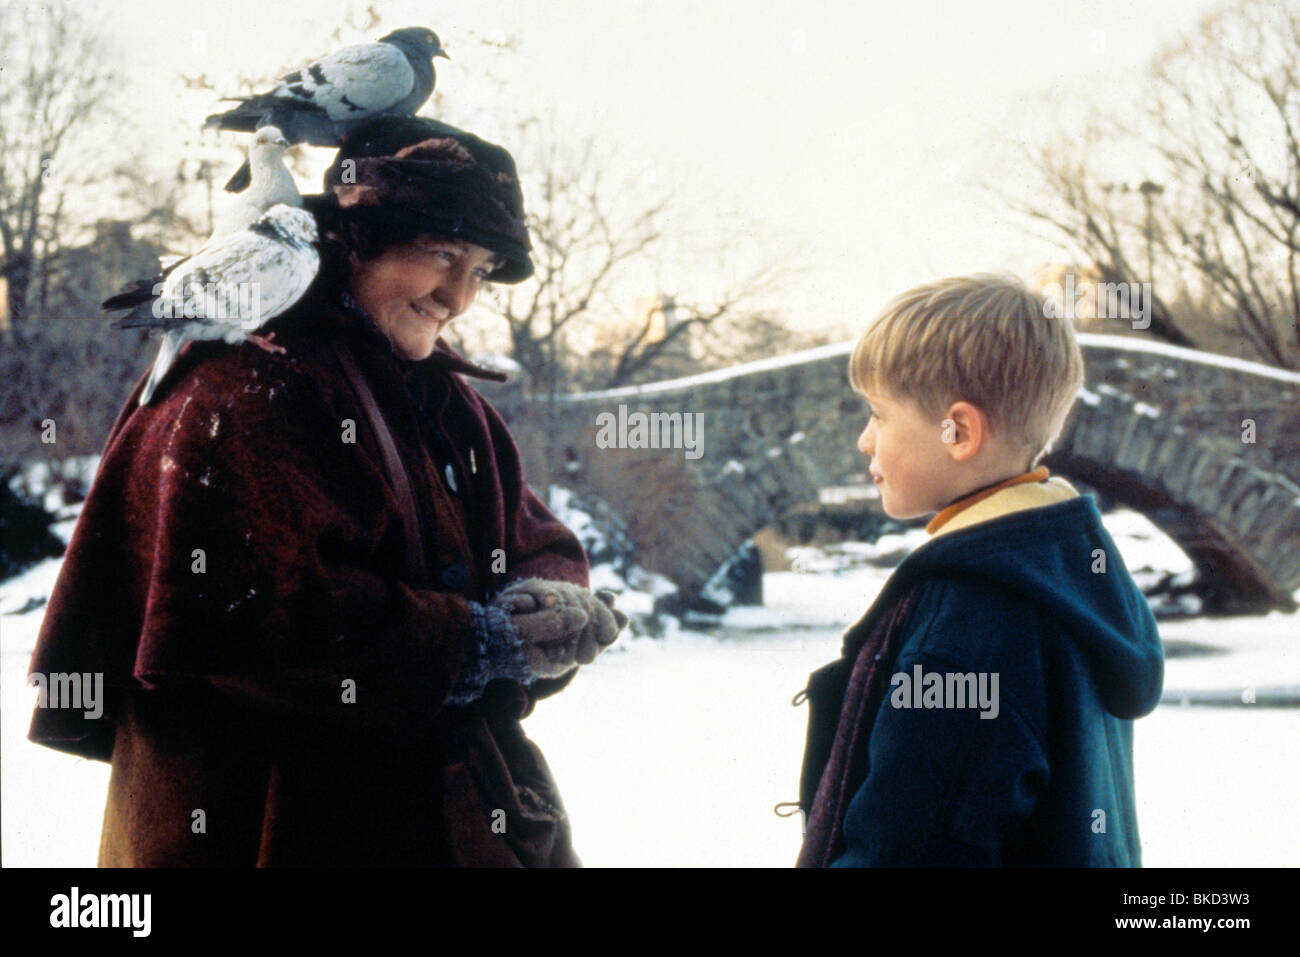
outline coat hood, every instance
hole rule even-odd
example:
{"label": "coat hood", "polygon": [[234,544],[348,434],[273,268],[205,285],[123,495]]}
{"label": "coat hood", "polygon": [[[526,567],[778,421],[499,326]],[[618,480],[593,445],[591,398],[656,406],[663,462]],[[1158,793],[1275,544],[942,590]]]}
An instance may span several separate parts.
{"label": "coat hood", "polygon": [[1045,620],[1078,645],[1090,665],[1102,705],[1118,718],[1133,719],[1151,712],[1159,702],[1163,681],[1163,650],[1153,615],[1145,598],[1133,580],[1090,495],[1062,497],[1059,488],[1047,487],[1035,494],[1027,485],[1004,491],[1019,497],[1036,494],[1055,503],[1017,509],[976,523],[952,527],[919,547],[901,563],[890,584],[907,582],[919,575],[956,578],[985,587],[992,596],[1002,595],[1040,607]]}

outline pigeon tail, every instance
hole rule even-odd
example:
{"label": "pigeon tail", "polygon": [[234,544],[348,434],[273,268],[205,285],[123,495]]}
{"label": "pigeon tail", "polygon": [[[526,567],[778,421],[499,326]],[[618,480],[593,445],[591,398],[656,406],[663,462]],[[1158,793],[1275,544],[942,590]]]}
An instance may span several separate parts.
{"label": "pigeon tail", "polygon": [[238,106],[226,112],[207,116],[203,128],[252,133],[264,126],[276,126],[291,144],[306,143],[319,146],[339,146],[339,134],[327,112],[317,105],[270,94],[259,94],[242,100]]}
{"label": "pigeon tail", "polygon": [[143,406],[148,405],[158,387],[172,366],[180,350],[188,340],[180,332],[168,332],[162,338],[159,352],[151,368],[149,376],[140,394],[138,405]]}
{"label": "pigeon tail", "polygon": [[226,192],[237,194],[247,189],[251,182],[251,170],[249,162],[245,160],[224,186]]}
{"label": "pigeon tail", "polygon": [[204,130],[212,129],[252,133],[260,126],[267,125],[264,121],[270,111],[284,105],[282,100],[269,94],[255,94],[248,96],[222,98],[228,101],[237,101],[238,105],[224,112],[207,116],[203,125]]}
{"label": "pigeon tail", "polygon": [[113,310],[133,308],[143,303],[148,303],[157,297],[154,292],[156,285],[163,281],[163,275],[150,279],[136,280],[126,285],[118,293],[107,299],[100,305],[103,310]]}
{"label": "pigeon tail", "polygon": [[131,313],[110,323],[112,327],[118,329],[145,328],[172,330],[197,320],[191,319],[186,319],[180,316],[154,316],[153,311],[153,303],[149,302],[139,306]]}

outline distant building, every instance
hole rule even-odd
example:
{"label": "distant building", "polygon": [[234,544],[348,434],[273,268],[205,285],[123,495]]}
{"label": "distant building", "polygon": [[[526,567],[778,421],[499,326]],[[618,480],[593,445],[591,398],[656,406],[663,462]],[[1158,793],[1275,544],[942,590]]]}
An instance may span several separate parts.
{"label": "distant building", "polygon": [[[644,297],[637,300],[638,320],[642,323],[649,321],[650,329],[647,339],[648,343],[659,342],[667,338],[678,323],[677,306],[674,296],[667,293],[652,297]],[[674,360],[690,360],[695,358],[693,329],[688,329],[677,337],[663,354],[665,362],[670,363]]]}

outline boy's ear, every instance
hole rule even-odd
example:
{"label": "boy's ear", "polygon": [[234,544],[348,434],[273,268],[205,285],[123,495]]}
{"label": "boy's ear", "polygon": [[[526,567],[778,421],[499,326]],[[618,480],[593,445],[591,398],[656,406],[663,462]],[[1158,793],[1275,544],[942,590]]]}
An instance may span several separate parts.
{"label": "boy's ear", "polygon": [[969,461],[991,438],[989,418],[979,407],[964,401],[959,401],[951,405],[941,425],[942,431],[941,438],[947,448],[950,458],[958,462]]}

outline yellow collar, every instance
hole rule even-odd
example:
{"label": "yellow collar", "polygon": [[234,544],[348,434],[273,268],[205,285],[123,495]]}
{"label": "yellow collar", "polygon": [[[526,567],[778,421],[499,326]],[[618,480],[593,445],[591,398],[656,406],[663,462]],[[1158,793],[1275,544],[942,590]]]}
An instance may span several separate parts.
{"label": "yellow collar", "polygon": [[927,524],[926,531],[932,535],[947,533],[1014,512],[1058,503],[1078,496],[1078,492],[1065,480],[1051,476],[1046,466],[1013,477],[964,497],[944,508]]}

